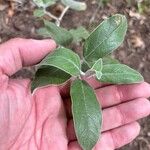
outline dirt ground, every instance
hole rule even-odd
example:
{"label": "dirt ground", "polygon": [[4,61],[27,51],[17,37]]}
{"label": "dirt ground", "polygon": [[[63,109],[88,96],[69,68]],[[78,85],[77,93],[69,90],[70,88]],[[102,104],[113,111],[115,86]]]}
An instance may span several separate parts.
{"label": "dirt ground", "polygon": [[[128,19],[129,26],[127,35],[125,40],[121,47],[114,53],[114,56],[124,63],[138,70],[144,76],[145,80],[150,83],[150,11],[144,14],[139,14],[134,3],[130,6],[125,0],[116,0],[118,1],[113,0],[109,3],[103,7],[98,7],[96,0],[85,0],[88,6],[86,11],[82,12],[76,12],[70,9],[65,16],[62,22],[62,26],[66,28],[71,28],[80,26],[84,26],[90,30],[94,28],[100,22],[109,15],[117,13],[121,13],[126,15]],[[0,43],[5,41],[14,37],[39,38],[41,37],[36,34],[36,29],[42,26],[42,24],[40,20],[33,17],[33,11],[35,7],[32,0],[13,0],[15,1],[11,7],[9,0],[0,0]],[[140,121],[142,130],[140,134],[137,139],[130,144],[119,150],[150,150],[150,117],[148,117]],[[24,70],[18,73],[19,76],[27,77],[31,77],[32,74],[30,70]],[[73,46],[79,50],[80,50],[80,46]],[[56,14],[56,7],[54,10]],[[20,3],[16,2],[20,1]]]}

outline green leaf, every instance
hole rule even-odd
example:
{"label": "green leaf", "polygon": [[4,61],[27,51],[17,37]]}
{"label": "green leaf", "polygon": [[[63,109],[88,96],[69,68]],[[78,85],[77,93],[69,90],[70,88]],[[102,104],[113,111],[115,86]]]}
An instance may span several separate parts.
{"label": "green leaf", "polygon": [[102,71],[103,63],[101,57],[100,59],[96,61],[94,65],[93,65],[91,69],[97,71]]}
{"label": "green leaf", "polygon": [[[40,32],[42,34],[46,36],[44,37],[50,37],[54,39],[57,43],[64,46],[68,45],[72,42],[73,38],[71,33],[65,29],[57,26],[53,23],[45,20],[44,22],[45,26],[44,30],[43,29],[42,27],[42,30],[40,30]],[[43,31],[45,32],[42,33],[41,31]],[[47,33],[47,34],[44,33],[48,32]]]}
{"label": "green leaf", "polygon": [[44,59],[43,60],[39,65],[39,66],[44,65],[49,66],[53,66],[60,69],[73,76],[77,76],[80,75],[81,68],[80,59],[78,55],[71,50],[61,47],[57,49],[51,54],[50,54]]}
{"label": "green leaf", "polygon": [[46,8],[47,7],[48,7],[55,4],[57,0],[43,0]]}
{"label": "green leaf", "polygon": [[51,37],[49,32],[47,28],[45,27],[38,29],[37,32],[39,35],[46,37]]}
{"label": "green leaf", "polygon": [[84,150],[92,150],[92,149],[98,141],[100,134],[102,119],[102,112],[93,89],[84,81],[77,79],[72,84],[71,89],[71,93],[72,109],[74,124],[75,130],[77,137],[79,143]]}
{"label": "green leaf", "polygon": [[73,37],[73,41],[74,43],[81,42],[81,41],[86,39],[89,35],[89,32],[82,26],[76,29],[71,29],[70,32],[71,33]]}
{"label": "green leaf", "polygon": [[106,65],[103,65],[102,74],[102,76],[100,80],[102,82],[116,84],[125,84],[138,83],[143,82],[144,79],[143,78],[141,74],[133,69],[125,65],[121,64],[110,64]]}
{"label": "green leaf", "polygon": [[94,70],[96,74],[97,79],[99,79],[100,81],[102,74],[103,62],[101,58],[100,59],[96,61],[94,65],[92,66],[91,70]]}
{"label": "green leaf", "polygon": [[109,64],[120,64],[120,62],[119,61],[115,59],[110,57],[111,56],[106,56],[108,57],[103,57],[102,60],[104,65]]}
{"label": "green leaf", "polygon": [[94,62],[100,58],[101,58],[107,55],[117,48],[121,45],[124,39],[127,29],[127,20],[125,16],[117,14],[107,19],[100,24],[91,34],[87,39],[85,42],[84,46],[84,50],[83,53],[86,61],[87,60],[89,62]]}
{"label": "green leaf", "polygon": [[102,76],[102,72],[100,71],[96,71],[96,77],[99,81],[100,80]]}
{"label": "green leaf", "polygon": [[35,17],[41,17],[45,15],[45,13],[43,9],[35,9],[34,14]]}
{"label": "green leaf", "polygon": [[51,84],[61,84],[65,82],[71,78],[71,76],[65,72],[57,68],[50,66],[41,66],[37,71],[35,75],[35,77],[32,83],[32,92],[35,88],[45,86]]}
{"label": "green leaf", "polygon": [[84,62],[85,60],[87,64],[90,68],[89,69],[93,67],[93,66],[98,60],[102,59],[102,61],[103,65],[112,64],[120,64],[119,60],[115,59],[116,58],[111,58],[111,55],[109,55],[102,58],[99,58],[99,59],[92,62],[87,62],[85,59]]}
{"label": "green leaf", "polygon": [[61,1],[64,5],[68,6],[72,9],[79,11],[83,11],[86,10],[87,7],[85,2],[80,2],[73,0],[61,0]]}
{"label": "green leaf", "polygon": [[33,0],[35,4],[39,7],[41,7],[45,8],[52,5],[56,3],[57,0]]}
{"label": "green leaf", "polygon": [[48,5],[47,6],[53,5],[59,0],[43,0],[44,4]]}
{"label": "green leaf", "polygon": [[39,7],[44,7],[44,3],[43,0],[33,0],[34,3]]}

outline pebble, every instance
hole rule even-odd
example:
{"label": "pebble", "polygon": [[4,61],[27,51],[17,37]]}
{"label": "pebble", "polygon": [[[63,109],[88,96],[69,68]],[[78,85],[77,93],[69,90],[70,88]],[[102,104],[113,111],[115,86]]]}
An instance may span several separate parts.
{"label": "pebble", "polygon": [[147,134],[150,138],[150,132],[149,132]]}
{"label": "pebble", "polygon": [[2,11],[6,9],[7,7],[7,5],[4,5],[0,4],[0,11]]}

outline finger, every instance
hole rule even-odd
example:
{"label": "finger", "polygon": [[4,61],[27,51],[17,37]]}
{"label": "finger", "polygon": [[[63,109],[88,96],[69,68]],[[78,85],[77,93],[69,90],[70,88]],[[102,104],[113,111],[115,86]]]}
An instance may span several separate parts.
{"label": "finger", "polygon": [[125,103],[121,104],[117,106],[111,107],[103,110],[103,118],[102,131],[106,131],[123,125],[129,123],[133,122],[144,117],[148,116],[150,113],[150,104],[149,100],[142,98],[141,98]]}
{"label": "finger", "polygon": [[102,134],[102,135],[95,148],[96,149],[102,149],[113,150],[121,147],[131,142],[139,135],[140,129],[140,125],[136,122],[130,124],[111,130],[106,132]]}
{"label": "finger", "polygon": [[[150,113],[150,103],[147,99],[141,98],[139,99],[125,103],[121,104],[117,106],[112,107],[104,109],[102,113],[103,115],[103,117],[102,132],[118,127],[135,121],[144,117],[148,116]],[[69,140],[74,140],[76,139],[73,122],[72,119],[68,124],[68,134]]]}
{"label": "finger", "polygon": [[0,45],[0,71],[9,76],[13,74],[24,66],[28,66],[33,65],[37,63],[43,58],[50,52],[54,50],[56,46],[55,42],[52,40],[41,40],[25,39],[18,38],[7,41],[3,44]]}
{"label": "finger", "polygon": [[150,84],[149,84],[145,82],[143,83],[138,84],[124,85],[113,85],[101,88],[96,90],[96,94],[98,98],[99,102],[103,108],[109,107],[120,103],[142,97],[146,98],[150,97]]}
{"label": "finger", "polygon": [[82,149],[77,141],[73,141],[71,142],[70,142],[68,146],[68,150],[82,150]]}
{"label": "finger", "polygon": [[75,141],[77,138],[75,133],[74,122],[73,124],[73,119],[72,119],[68,121],[67,128],[67,136],[69,141]]}
{"label": "finger", "polygon": [[50,147],[54,149],[61,149],[62,147],[65,149],[67,149],[68,141],[66,135],[66,130],[67,122],[63,105],[61,97],[59,91],[60,90],[56,87],[50,86],[52,87],[40,88],[42,89],[37,89],[34,94],[34,98],[36,107],[36,126],[35,133],[38,133],[35,138],[37,143],[42,143],[41,148],[42,149],[49,149]]}
{"label": "finger", "polygon": [[[150,85],[148,83],[144,82],[144,83],[128,85],[113,85],[101,88],[96,90],[96,92],[97,98],[100,104],[103,108],[105,108],[116,105],[120,103],[125,102],[131,100],[133,100],[137,98],[146,98],[150,97]],[[66,109],[67,115],[70,119],[72,117],[71,104],[70,98],[66,98],[64,101]]]}
{"label": "finger", "polygon": [[[139,123],[135,122],[130,124],[111,130],[104,133],[103,132],[99,140],[93,150],[113,150],[121,147],[129,143],[137,137],[139,133],[140,129]],[[78,143],[79,142],[70,142],[69,146],[69,150],[81,150],[81,148]]]}
{"label": "finger", "polygon": [[92,87],[94,88],[92,89],[98,89],[96,88],[104,87],[110,85],[109,83],[102,83],[97,80],[93,77],[89,78],[87,78],[85,79],[88,84]]}

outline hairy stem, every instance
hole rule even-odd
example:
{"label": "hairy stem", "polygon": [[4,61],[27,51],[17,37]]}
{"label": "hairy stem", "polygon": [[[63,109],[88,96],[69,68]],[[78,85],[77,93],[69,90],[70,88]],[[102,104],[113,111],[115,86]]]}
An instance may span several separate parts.
{"label": "hairy stem", "polygon": [[45,8],[44,12],[46,15],[53,19],[57,21],[59,19],[57,17],[50,13],[51,12],[46,11],[46,10]]}
{"label": "hairy stem", "polygon": [[89,22],[90,26],[94,21],[99,10],[101,5],[99,4],[92,16],[90,20],[90,24]]}
{"label": "hairy stem", "polygon": [[69,8],[69,6],[66,6],[58,19],[57,21],[56,19],[56,25],[59,26],[60,26],[60,24],[62,20]]}
{"label": "hairy stem", "polygon": [[69,7],[70,6],[66,6],[62,12],[59,18],[47,11],[46,8],[44,9],[45,15],[46,15],[55,20],[55,24],[58,26],[60,26],[62,20],[67,11],[68,11]]}

